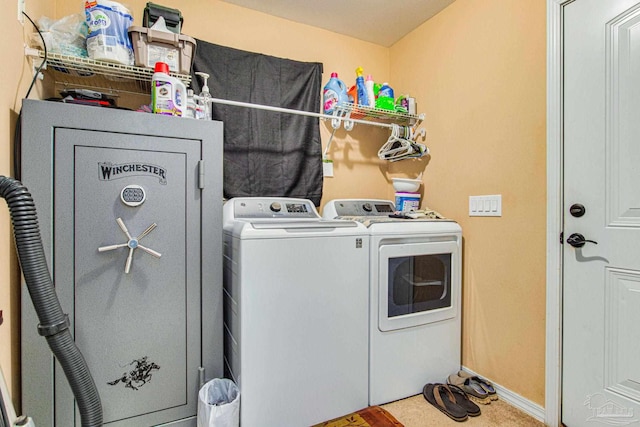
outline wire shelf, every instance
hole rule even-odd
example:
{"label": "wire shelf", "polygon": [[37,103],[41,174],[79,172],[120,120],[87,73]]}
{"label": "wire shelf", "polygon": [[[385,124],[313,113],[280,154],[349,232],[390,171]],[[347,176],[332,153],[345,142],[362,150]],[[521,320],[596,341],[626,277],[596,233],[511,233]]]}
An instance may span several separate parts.
{"label": "wire shelf", "polygon": [[[115,93],[125,93],[149,95],[151,88],[151,81],[154,71],[148,68],[129,66],[84,58],[53,53],[47,53],[47,59],[46,72],[52,75],[56,85],[64,87],[83,88],[90,88],[104,92]],[[317,116],[328,119],[335,118],[351,122],[349,129],[353,126],[353,121],[364,121],[373,124],[377,121],[388,122],[403,125],[409,124],[413,125],[420,124],[424,119],[424,114],[419,115],[399,112],[348,103],[344,103],[337,107],[333,117],[319,114]],[[44,59],[44,52],[40,50],[27,48],[26,53],[30,57]],[[191,76],[187,74],[172,73],[171,75],[179,79],[188,87],[191,82]],[[271,107],[242,103],[243,106],[266,109]],[[217,100],[222,103],[231,103],[231,101]],[[384,123],[379,123],[384,127],[391,127]],[[303,114],[295,111],[286,111],[294,113]]]}
{"label": "wire shelf", "polygon": [[[150,84],[154,71],[149,68],[131,66],[53,53],[48,53],[46,69],[52,74],[56,83],[64,86],[85,87],[116,92],[125,92],[139,94],[150,94]],[[191,75],[173,73],[171,75],[179,79],[188,87],[191,82]],[[44,52],[40,50],[28,49],[27,54],[44,60]]]}
{"label": "wire shelf", "polygon": [[352,103],[345,103],[338,106],[336,110],[338,115],[349,115],[352,119],[377,120],[381,120],[392,121],[398,124],[416,123],[423,120],[423,115],[404,113],[377,108],[354,104]]}

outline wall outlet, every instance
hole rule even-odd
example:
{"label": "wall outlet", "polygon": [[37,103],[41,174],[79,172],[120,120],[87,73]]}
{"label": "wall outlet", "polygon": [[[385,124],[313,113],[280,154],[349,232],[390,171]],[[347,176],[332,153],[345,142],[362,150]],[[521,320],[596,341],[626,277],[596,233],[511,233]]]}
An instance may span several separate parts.
{"label": "wall outlet", "polygon": [[23,13],[25,10],[25,0],[18,0],[17,7],[17,18],[19,22],[23,25],[24,25],[24,17]]}
{"label": "wall outlet", "polygon": [[502,204],[501,195],[485,195],[481,196],[469,196],[469,216],[495,216],[499,217],[502,216]]}

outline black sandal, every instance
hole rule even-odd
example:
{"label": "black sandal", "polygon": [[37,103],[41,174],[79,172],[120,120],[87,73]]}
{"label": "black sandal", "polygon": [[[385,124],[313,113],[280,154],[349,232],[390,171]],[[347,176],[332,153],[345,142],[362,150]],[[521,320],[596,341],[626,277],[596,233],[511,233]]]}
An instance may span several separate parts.
{"label": "black sandal", "polygon": [[449,384],[448,387],[453,394],[457,404],[464,408],[469,416],[474,417],[481,415],[481,411],[480,407],[473,402],[469,397],[465,391],[458,386]]}
{"label": "black sandal", "polygon": [[460,422],[467,420],[468,414],[464,407],[457,403],[456,397],[452,391],[447,385],[435,383],[437,384],[426,384],[423,389],[423,397],[431,404],[453,420]]}

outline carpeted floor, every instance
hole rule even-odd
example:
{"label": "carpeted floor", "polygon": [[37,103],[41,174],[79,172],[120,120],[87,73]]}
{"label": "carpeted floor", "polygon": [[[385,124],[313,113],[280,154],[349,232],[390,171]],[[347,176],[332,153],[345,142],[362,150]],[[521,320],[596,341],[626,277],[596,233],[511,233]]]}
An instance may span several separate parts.
{"label": "carpeted floor", "polygon": [[477,417],[470,417],[464,422],[456,422],[445,415],[426,401],[422,395],[419,395],[393,402],[380,406],[389,412],[406,427],[462,426],[471,427],[494,427],[498,426],[519,427],[544,427],[544,424],[501,400],[495,401],[488,405],[479,405],[483,414]]}

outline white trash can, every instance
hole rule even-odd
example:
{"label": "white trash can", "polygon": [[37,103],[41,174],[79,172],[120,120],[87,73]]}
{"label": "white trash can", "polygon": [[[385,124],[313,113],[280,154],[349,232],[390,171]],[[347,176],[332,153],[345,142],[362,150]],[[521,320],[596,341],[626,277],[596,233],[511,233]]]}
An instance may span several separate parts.
{"label": "white trash can", "polygon": [[239,427],[240,405],[240,392],[237,386],[232,380],[224,378],[220,379],[216,378],[205,383],[200,390],[198,396],[197,423],[197,427]]}

